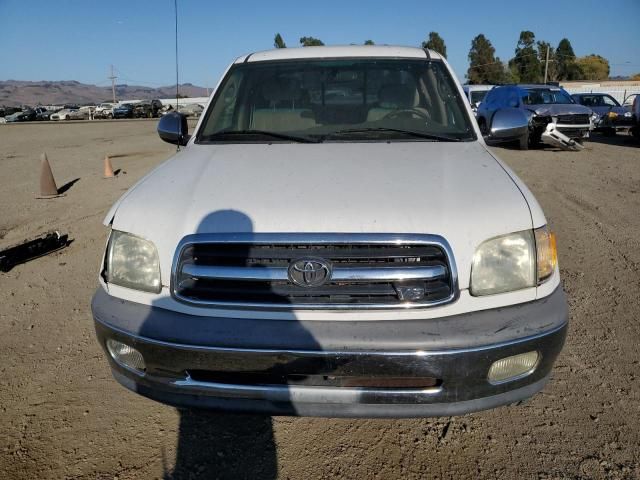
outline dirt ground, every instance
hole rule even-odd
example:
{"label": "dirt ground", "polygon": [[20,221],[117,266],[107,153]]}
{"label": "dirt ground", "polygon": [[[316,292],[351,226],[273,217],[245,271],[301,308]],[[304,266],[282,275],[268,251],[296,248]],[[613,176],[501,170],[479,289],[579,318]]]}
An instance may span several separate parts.
{"label": "dirt ground", "polygon": [[[95,340],[89,304],[108,230],[100,224],[109,206],[144,173],[171,155],[173,149],[155,135],[155,121],[20,125],[0,125],[0,248],[55,228],[70,235],[74,242],[66,249],[0,274],[0,479],[70,478],[126,479],[137,478],[471,478],[532,479],[547,478],[640,479],[640,149],[626,135],[611,139],[595,137],[580,154],[546,149],[523,152],[502,148],[495,149],[532,188],[558,235],[561,269],[572,315],[568,340],[548,388],[523,405],[451,418],[400,420],[368,420],[267,417],[214,413],[184,414],[126,391],[112,379],[107,363]],[[39,154],[46,150],[58,185],[69,184],[66,196],[53,200],[36,200]],[[122,170],[116,179],[102,179],[102,159],[106,153],[127,155],[113,158],[114,168]]]}

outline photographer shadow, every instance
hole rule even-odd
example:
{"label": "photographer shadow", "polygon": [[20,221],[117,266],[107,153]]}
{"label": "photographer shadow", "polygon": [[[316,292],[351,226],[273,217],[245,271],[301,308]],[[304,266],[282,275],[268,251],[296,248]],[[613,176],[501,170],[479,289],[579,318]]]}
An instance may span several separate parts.
{"label": "photographer shadow", "polygon": [[[263,414],[235,413],[214,410],[186,409],[179,408],[179,429],[175,464],[173,470],[165,473],[165,480],[224,478],[237,479],[247,478],[256,479],[276,479],[278,473],[276,449],[271,416]],[[221,210],[209,214],[201,221],[196,231],[200,234],[233,233],[245,234],[253,232],[253,224],[250,218],[243,213],[231,210]],[[241,338],[251,342],[278,333],[267,331],[267,326],[261,325],[259,320],[251,320],[243,323],[245,330],[241,331],[230,322],[221,322],[207,327],[221,332],[225,338]],[[287,373],[295,373],[298,378],[309,372],[299,371],[301,366],[295,361],[277,365],[252,373],[270,378],[282,378],[286,384]],[[301,327],[296,329],[298,337],[308,346],[320,351],[320,348],[307,330]],[[277,404],[278,409],[286,413],[295,413],[295,406],[284,400]],[[250,256],[248,244],[239,261],[244,264]],[[297,322],[292,313],[291,318],[284,322]],[[279,303],[289,301],[280,295]],[[211,322],[216,322],[216,318],[206,318]],[[251,268],[260,268],[253,263]],[[234,345],[241,348],[244,344]]]}

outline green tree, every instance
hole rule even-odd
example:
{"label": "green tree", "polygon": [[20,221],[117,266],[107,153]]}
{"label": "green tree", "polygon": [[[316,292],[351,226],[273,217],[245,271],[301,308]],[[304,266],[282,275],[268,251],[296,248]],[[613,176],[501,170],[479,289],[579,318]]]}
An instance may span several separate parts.
{"label": "green tree", "polygon": [[437,32],[429,32],[429,37],[427,41],[422,41],[422,48],[430,49],[435,51],[441,54],[445,58],[447,57],[446,52],[446,46],[444,41]]}
{"label": "green tree", "polygon": [[575,62],[576,58],[574,51],[570,42],[567,38],[563,38],[559,43],[556,52],[557,74],[559,80],[574,80],[578,78],[580,74],[579,70]]}
{"label": "green tree", "polygon": [[535,42],[535,34],[530,31],[522,31],[515,51],[515,57],[509,61],[509,65],[512,71],[516,70],[520,82],[527,83],[535,83],[541,81],[541,64],[539,60]]}
{"label": "green tree", "polygon": [[591,54],[577,59],[576,64],[579,70],[581,80],[607,80],[610,72],[609,61],[600,55]]}
{"label": "green tree", "polygon": [[274,47],[277,48],[286,48],[286,45],[280,33],[276,33],[275,37],[274,38]]}
{"label": "green tree", "polygon": [[375,45],[374,41],[372,40],[365,40],[364,45]]}
{"label": "green tree", "polygon": [[470,65],[467,72],[467,79],[470,84],[495,84],[503,82],[505,77],[503,65],[499,58],[495,56],[495,49],[487,38],[483,34],[479,34],[471,41],[471,48],[468,55]]}
{"label": "green tree", "polygon": [[299,41],[301,45],[301,46],[305,47],[312,46],[323,46],[324,44],[322,41],[313,37],[301,37]]}

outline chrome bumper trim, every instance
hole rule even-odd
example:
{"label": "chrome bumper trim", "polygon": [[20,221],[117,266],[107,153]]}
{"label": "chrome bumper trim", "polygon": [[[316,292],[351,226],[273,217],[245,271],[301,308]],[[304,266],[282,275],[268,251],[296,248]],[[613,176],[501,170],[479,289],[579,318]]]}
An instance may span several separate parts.
{"label": "chrome bumper trim", "polygon": [[436,395],[442,391],[442,387],[435,387],[420,389],[380,389],[333,387],[285,386],[273,385],[265,386],[224,384],[220,383],[196,381],[188,377],[182,380],[159,382],[168,386],[188,389],[191,393],[211,395],[226,397],[236,397],[265,400],[274,402],[352,404],[357,403],[380,403],[384,402],[393,403],[413,403],[424,401],[424,397]]}

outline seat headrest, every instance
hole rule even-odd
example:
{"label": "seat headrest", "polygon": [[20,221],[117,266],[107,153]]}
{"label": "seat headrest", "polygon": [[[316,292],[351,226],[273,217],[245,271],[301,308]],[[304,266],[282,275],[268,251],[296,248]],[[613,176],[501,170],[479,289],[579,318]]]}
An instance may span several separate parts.
{"label": "seat headrest", "polygon": [[302,89],[297,83],[289,79],[272,79],[263,83],[261,90],[265,100],[272,102],[286,101],[299,100],[302,96]]}
{"label": "seat headrest", "polygon": [[415,106],[415,100],[416,92],[415,88],[409,85],[399,84],[388,84],[381,87],[378,94],[379,105],[383,108],[393,108],[397,109],[404,108],[410,108]]}

